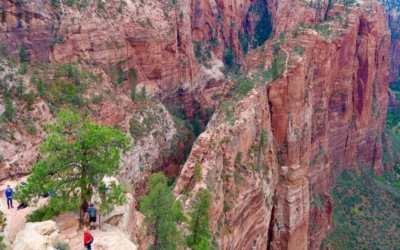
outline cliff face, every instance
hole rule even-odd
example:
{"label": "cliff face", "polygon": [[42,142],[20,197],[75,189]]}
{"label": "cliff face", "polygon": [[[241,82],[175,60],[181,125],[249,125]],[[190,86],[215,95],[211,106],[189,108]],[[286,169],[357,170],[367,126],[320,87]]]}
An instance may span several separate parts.
{"label": "cliff face", "polygon": [[400,8],[399,10],[400,3],[396,0],[384,0],[382,2],[385,7],[386,12],[388,21],[388,24],[392,34],[391,45],[391,54],[390,73],[389,84],[397,84],[399,76],[400,56],[400,22],[399,18],[400,14]]}
{"label": "cliff face", "polygon": [[[379,3],[366,1],[343,5],[334,1],[307,2],[303,1],[198,0],[186,1],[93,1],[87,6],[81,0],[71,7],[64,4],[54,7],[44,0],[18,2],[11,0],[0,2],[2,16],[0,45],[6,47],[9,56],[17,58],[21,44],[26,48],[31,64],[41,61],[55,64],[76,61],[80,62],[102,80],[91,86],[83,96],[87,100],[104,95],[103,99],[91,103],[88,107],[95,122],[120,127],[130,135],[136,147],[123,156],[121,177],[137,186],[135,198],[141,195],[143,182],[151,172],[161,170],[171,176],[179,176],[174,193],[187,204],[199,188],[208,188],[212,194],[210,213],[212,218],[211,229],[219,249],[317,249],[330,230],[331,216],[334,205],[329,193],[337,175],[347,168],[357,171],[360,166],[368,166],[378,173],[383,171],[381,160],[382,146],[381,137],[386,115],[390,54],[390,36],[383,7]],[[32,110],[20,112],[21,117],[43,117],[34,123],[39,133],[35,136],[20,132],[20,124],[9,124],[7,129],[14,131],[15,139],[0,141],[5,160],[4,169],[21,164],[21,172],[30,167],[38,155],[37,150],[44,136],[42,125],[53,120],[48,101],[36,98]],[[182,170],[181,163],[185,158],[183,153],[192,140],[181,122],[170,115],[165,106],[157,101],[132,102],[127,92],[134,88],[139,92],[143,85],[149,94],[164,102],[183,108],[188,118],[209,116],[207,108],[216,110],[205,131],[198,137]],[[241,64],[242,78],[226,78],[220,71],[224,68],[224,64]],[[240,95],[233,99],[231,90],[240,80],[242,84],[253,82],[255,86],[246,96]],[[259,48],[268,35],[270,17],[274,36]],[[194,178],[196,168],[202,168],[200,179]],[[122,76],[123,82],[120,88],[116,83]],[[17,81],[10,79],[8,83],[15,86]],[[131,232],[134,242],[138,232]],[[16,140],[27,142],[22,147]],[[23,111],[23,104],[14,102]],[[27,82],[29,77],[25,77],[26,86],[32,88]],[[0,112],[5,110],[0,103]]]}
{"label": "cliff face", "polygon": [[214,108],[216,103],[210,96],[221,91],[223,86],[223,76],[220,71],[225,47],[231,46],[239,63],[243,56],[238,37],[239,32],[253,32],[256,23],[261,17],[257,14],[248,13],[251,2],[247,0],[239,1],[226,0],[222,1],[203,0],[189,1],[110,1],[93,1],[89,3],[77,0],[71,7],[64,4],[55,6],[44,0],[19,2],[9,0],[0,2],[0,10],[4,13],[1,24],[0,45],[5,46],[10,55],[18,59],[18,51],[22,45],[27,49],[29,62],[34,63],[39,61],[57,63],[80,61],[86,64],[106,67],[110,70],[106,72],[114,81],[121,72],[124,76],[126,88],[130,90],[133,80],[128,70],[135,69],[134,85],[139,91],[142,86],[146,86],[147,92],[170,104],[183,105],[189,118],[195,112],[201,112],[204,116],[206,107]]}
{"label": "cliff face", "polygon": [[[244,69],[255,82],[261,76],[267,76],[260,81],[261,86],[246,96],[236,107],[234,123],[215,126],[211,123],[195,144],[188,161],[185,165],[175,190],[177,195],[187,188],[196,190],[212,180],[220,180],[214,193],[212,209],[215,236],[223,249],[249,249],[251,244],[257,250],[269,243],[270,249],[318,249],[322,240],[330,229],[331,216],[334,205],[329,193],[337,175],[345,168],[355,170],[362,166],[368,166],[378,173],[383,171],[381,159],[382,153],[381,137],[386,115],[389,66],[390,31],[388,30],[382,5],[374,3],[350,7],[350,12],[346,15],[345,7],[334,4],[327,13],[326,7],[312,9],[302,2],[280,2],[270,3],[274,29],[276,39],[267,41],[265,48],[250,52],[244,61]],[[241,186],[233,183],[240,177],[230,179],[229,175],[236,175],[234,159],[242,152],[247,156],[251,155],[248,145],[259,142],[253,135],[261,134],[264,128],[268,137],[267,150],[278,158],[265,158],[265,152],[259,155],[262,163],[261,168],[271,170],[268,175],[260,175],[246,168],[252,162],[246,157],[244,168],[262,181],[247,181]],[[242,122],[243,113],[252,114],[252,119],[247,118],[246,130],[255,129],[253,133],[242,131],[235,136],[235,132]],[[203,180],[195,183],[193,175],[197,163],[203,167]],[[259,104],[242,111],[242,103],[251,102],[257,94],[262,96]],[[260,190],[258,196],[241,196],[240,193],[249,190]],[[310,26],[307,22],[322,20],[326,18],[331,20]],[[221,138],[226,134],[231,140],[222,145]],[[215,226],[217,217],[221,220],[221,227]],[[227,158],[217,159],[219,149],[222,155]],[[273,209],[268,209],[268,201],[273,202]],[[255,106],[263,110],[259,116]],[[277,79],[268,81],[268,74]],[[259,195],[265,204],[258,204]],[[225,126],[230,127],[230,134],[226,132]],[[252,199],[250,206],[246,199]],[[246,217],[245,224],[240,218]],[[215,132],[221,137],[215,138]]]}

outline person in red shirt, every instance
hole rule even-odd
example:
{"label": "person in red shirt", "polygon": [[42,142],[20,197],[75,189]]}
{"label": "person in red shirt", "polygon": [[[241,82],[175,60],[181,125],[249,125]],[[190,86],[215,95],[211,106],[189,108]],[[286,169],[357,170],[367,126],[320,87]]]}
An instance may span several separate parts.
{"label": "person in red shirt", "polygon": [[91,250],[91,245],[93,241],[93,237],[88,231],[86,227],[84,229],[84,247],[85,245],[86,249]]}

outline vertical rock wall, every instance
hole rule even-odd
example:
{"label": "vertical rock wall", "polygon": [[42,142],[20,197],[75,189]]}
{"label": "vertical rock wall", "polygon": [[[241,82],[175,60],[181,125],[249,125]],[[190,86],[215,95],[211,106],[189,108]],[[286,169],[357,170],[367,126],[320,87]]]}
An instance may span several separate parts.
{"label": "vertical rock wall", "polygon": [[[233,203],[229,199],[229,193],[220,192],[213,199],[213,222],[220,215],[228,230],[212,227],[221,249],[239,249],[251,246],[239,242],[253,243],[254,250],[267,244],[270,249],[318,249],[324,237],[328,234],[334,205],[329,193],[337,175],[347,168],[355,171],[364,166],[372,168],[378,173],[383,171],[381,159],[382,153],[381,137],[386,115],[389,66],[390,31],[388,29],[383,7],[378,3],[366,2],[361,6],[350,6],[347,15],[345,6],[333,5],[330,10],[309,8],[306,3],[280,1],[275,3],[270,3],[274,24],[275,34],[282,34],[267,42],[264,48],[275,48],[251,51],[244,61],[244,71],[250,72],[249,76],[259,73],[265,73],[274,66],[274,56],[279,64],[278,71],[281,76],[274,81],[268,81],[256,90],[262,93],[267,92],[268,106],[263,108],[269,112],[269,122],[258,122],[269,125],[258,130],[264,129],[274,137],[269,139],[269,145],[276,154],[277,160],[264,162],[264,167],[272,165],[274,176],[259,176],[265,180],[272,178],[266,188],[273,204],[273,210],[260,207],[255,199],[245,203],[241,197],[235,196]],[[245,111],[235,111],[235,123],[229,125],[209,126],[207,131],[201,135],[196,143],[189,159],[183,169],[175,191],[177,195],[186,189],[193,190],[206,185],[192,181],[196,164],[203,166],[207,161],[203,156],[210,156],[211,145],[220,145],[220,138],[209,137],[215,132],[222,137],[221,126],[226,126],[234,130],[241,118],[242,113],[257,114],[250,107]],[[251,210],[252,217],[246,217],[246,222],[259,230],[257,235],[245,228],[240,220],[230,216],[236,214],[226,209],[230,203],[234,204],[234,211]],[[214,176],[204,176],[204,182],[220,178],[219,173],[230,170],[229,159],[219,161],[215,160],[207,168],[217,169],[221,172],[206,170]],[[230,140],[225,147],[221,147],[222,155],[230,154],[238,141],[234,135],[229,135]],[[323,21],[325,17],[332,20],[324,30],[317,26],[301,25],[302,21],[325,25]],[[260,213],[270,222],[268,227],[261,226],[259,219]],[[254,132],[243,130],[240,134],[242,138],[251,138]],[[248,102],[254,98],[254,91],[243,99],[243,103]],[[222,182],[223,190],[230,190],[230,182]],[[218,153],[218,148],[211,150],[212,154]],[[240,228],[241,234],[236,234],[236,228]],[[245,143],[238,143],[245,150]],[[297,29],[296,36],[292,31]],[[210,142],[204,143],[205,138]]]}

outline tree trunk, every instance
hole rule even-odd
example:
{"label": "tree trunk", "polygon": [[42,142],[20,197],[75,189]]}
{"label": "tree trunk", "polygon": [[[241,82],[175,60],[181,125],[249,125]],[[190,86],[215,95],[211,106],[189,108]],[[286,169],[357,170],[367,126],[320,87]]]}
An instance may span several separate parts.
{"label": "tree trunk", "polygon": [[82,205],[80,206],[79,213],[79,228],[82,229],[84,224],[84,218],[85,214],[87,211],[89,207],[89,205],[87,201],[84,201]]}

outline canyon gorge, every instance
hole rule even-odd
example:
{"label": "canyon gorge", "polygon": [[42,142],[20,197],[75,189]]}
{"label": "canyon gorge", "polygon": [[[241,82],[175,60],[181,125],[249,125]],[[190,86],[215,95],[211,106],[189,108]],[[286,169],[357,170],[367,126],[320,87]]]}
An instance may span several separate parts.
{"label": "canyon gorge", "polygon": [[[393,92],[389,101],[388,86],[398,86],[400,58],[400,42],[397,0],[373,1],[369,0],[137,0],[0,0],[0,115],[5,115],[9,99],[15,110],[13,121],[0,120],[0,177],[4,183],[16,176],[26,176],[41,156],[38,149],[46,139],[45,124],[54,123],[57,111],[69,107],[91,117],[91,121],[122,130],[134,145],[129,151],[122,153],[118,181],[128,183],[133,189],[128,203],[106,219],[110,230],[118,237],[129,239],[121,249],[147,249],[148,240],[141,230],[143,217],[138,208],[140,197],[146,193],[145,182],[152,173],[163,172],[174,182],[173,194],[186,208],[199,190],[208,189],[212,195],[209,211],[211,219],[212,249],[337,249],[322,242],[333,230],[334,199],[331,194],[337,183],[337,179],[345,170],[359,175],[364,167],[378,176],[391,170],[400,157],[385,127],[388,105],[400,107]],[[55,219],[61,239],[69,243],[72,249],[80,249],[76,239],[77,219],[70,226],[65,222],[72,212]],[[6,225],[5,243],[18,249],[17,233],[26,234],[25,223],[20,221],[17,226]],[[93,249],[112,249],[106,239]],[[22,50],[26,52],[26,63],[20,62]],[[43,84],[44,94],[39,93],[39,81]],[[201,167],[201,177],[194,176]],[[14,215],[6,214],[10,219],[17,220]]]}

